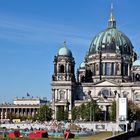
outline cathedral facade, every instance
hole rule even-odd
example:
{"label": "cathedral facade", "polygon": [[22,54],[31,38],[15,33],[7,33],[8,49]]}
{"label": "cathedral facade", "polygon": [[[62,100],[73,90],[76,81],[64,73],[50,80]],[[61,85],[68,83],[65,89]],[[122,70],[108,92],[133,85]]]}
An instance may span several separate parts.
{"label": "cathedral facade", "polygon": [[122,97],[126,97],[131,100],[138,103],[140,102],[140,60],[137,60],[137,55],[131,42],[129,38],[122,32],[117,29],[116,25],[116,21],[114,17],[113,12],[111,11],[107,29],[100,32],[95,36],[91,42],[88,52],[77,70],[77,75],[75,75],[75,61],[71,51],[68,48],[65,42],[63,47],[59,49],[58,53],[54,58],[54,72],[52,76],[52,100],[53,118],[56,119],[57,117],[57,112],[60,107],[64,110],[67,110],[69,115],[68,115],[71,120],[71,111],[74,106],[78,106],[83,103],[87,103],[92,99],[96,100],[99,106],[105,114],[109,111],[112,101],[116,100],[117,96]]}

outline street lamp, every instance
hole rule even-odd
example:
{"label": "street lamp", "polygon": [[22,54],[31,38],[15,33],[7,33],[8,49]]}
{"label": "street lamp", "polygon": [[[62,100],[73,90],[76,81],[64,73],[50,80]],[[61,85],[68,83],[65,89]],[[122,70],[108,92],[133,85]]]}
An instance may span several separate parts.
{"label": "street lamp", "polygon": [[[92,113],[91,114],[92,111],[91,104],[91,100],[90,101],[90,121],[91,123]],[[92,98],[91,95],[91,91],[89,89],[88,94],[90,98],[91,99]]]}
{"label": "street lamp", "polygon": [[90,101],[90,121],[92,121],[92,115],[93,117],[93,122],[94,120],[94,115],[95,113],[94,112],[95,108],[93,108],[93,99],[91,95],[91,91],[89,89],[88,94],[89,95],[91,100]]}

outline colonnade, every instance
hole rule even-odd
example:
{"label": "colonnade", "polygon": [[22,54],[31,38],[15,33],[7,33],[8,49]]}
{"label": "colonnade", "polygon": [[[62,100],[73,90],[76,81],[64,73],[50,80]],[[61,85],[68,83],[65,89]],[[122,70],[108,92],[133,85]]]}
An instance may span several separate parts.
{"label": "colonnade", "polygon": [[37,113],[37,109],[41,107],[38,105],[39,106],[35,105],[36,106],[32,105],[31,106],[27,105],[18,105],[20,106],[16,105],[11,106],[13,105],[0,105],[0,119],[9,119],[9,116],[16,115],[17,117],[19,116],[28,117],[26,118],[31,117],[32,117]]}

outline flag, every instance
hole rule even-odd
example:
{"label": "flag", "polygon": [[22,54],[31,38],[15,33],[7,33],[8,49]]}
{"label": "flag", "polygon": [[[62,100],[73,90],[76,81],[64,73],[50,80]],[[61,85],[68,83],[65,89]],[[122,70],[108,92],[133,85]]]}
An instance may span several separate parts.
{"label": "flag", "polygon": [[31,96],[30,95],[27,91],[27,97]]}

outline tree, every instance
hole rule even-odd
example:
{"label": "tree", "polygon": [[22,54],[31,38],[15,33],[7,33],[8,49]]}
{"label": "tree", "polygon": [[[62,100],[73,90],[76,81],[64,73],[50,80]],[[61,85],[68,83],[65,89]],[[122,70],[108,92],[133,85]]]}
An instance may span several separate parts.
{"label": "tree", "polygon": [[63,106],[59,106],[57,109],[56,118],[58,121],[64,120],[64,110]]}
{"label": "tree", "polygon": [[87,108],[88,112],[89,120],[94,121],[102,120],[101,119],[101,114],[100,116],[101,112],[102,112],[97,103],[96,100],[95,101],[92,97],[91,100],[88,104],[87,102]]}
{"label": "tree", "polygon": [[131,100],[129,100],[128,103],[128,120],[132,121],[135,120],[140,120],[140,109],[138,105],[138,104],[135,103]]}
{"label": "tree", "polygon": [[116,121],[116,101],[113,101],[111,106],[110,119],[112,121]]}
{"label": "tree", "polygon": [[91,101],[86,104],[83,103],[83,104],[77,107],[73,107],[72,112],[72,118],[73,120],[78,119],[82,118],[80,119],[87,121],[92,120],[90,121],[99,120],[100,118],[98,114],[100,114],[101,110],[98,105],[96,101],[92,99]]}
{"label": "tree", "polygon": [[72,115],[72,120],[75,120],[80,118],[80,109],[79,111],[80,107],[76,106],[74,107],[73,107],[71,111]]}
{"label": "tree", "polygon": [[79,105],[80,117],[82,120],[86,120],[87,116],[87,105],[86,105],[83,103],[80,107]]}
{"label": "tree", "polygon": [[46,105],[43,106],[38,109],[37,115],[36,113],[35,118],[36,119],[40,121],[50,121],[52,118],[52,110]]}
{"label": "tree", "polygon": [[64,110],[64,106],[58,106],[57,112],[56,115],[56,119],[59,121],[65,120],[66,114],[66,112]]}
{"label": "tree", "polygon": [[67,121],[68,119],[68,110],[65,110],[64,113],[64,120]]}
{"label": "tree", "polygon": [[[138,105],[138,104],[135,103],[131,100],[129,100],[128,103],[128,110],[127,115],[128,113],[128,118],[127,119],[131,121],[136,120],[140,120],[140,109]],[[111,106],[110,119],[112,121],[116,121],[116,101],[113,101]]]}

